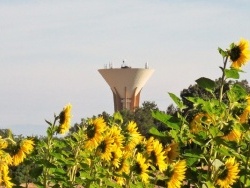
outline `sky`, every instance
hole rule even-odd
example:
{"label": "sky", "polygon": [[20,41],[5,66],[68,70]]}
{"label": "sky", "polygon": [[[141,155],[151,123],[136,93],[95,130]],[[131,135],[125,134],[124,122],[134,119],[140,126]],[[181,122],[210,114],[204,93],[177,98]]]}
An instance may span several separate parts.
{"label": "sky", "polygon": [[[87,118],[105,111],[110,114],[114,113],[113,102],[113,95],[108,85],[98,71],[111,62],[113,66],[119,68],[123,60],[133,68],[144,68],[146,61],[155,71],[142,90],[140,102],[147,101],[155,102],[160,110],[166,110],[169,105],[173,103],[168,94],[170,92],[179,96],[181,90],[195,84],[195,80],[201,77],[216,79],[221,76],[221,72],[222,58],[218,52],[217,48],[227,49],[232,42],[238,42],[241,37],[250,40],[250,1],[246,0],[153,0],[129,0],[125,1],[113,0],[88,0],[0,0],[0,129],[11,129],[15,135],[44,135],[47,127],[45,120],[53,121],[54,113],[58,115],[66,104],[72,103],[72,125],[81,122],[81,118]],[[242,70],[246,71],[241,75],[241,79],[249,79],[250,65],[246,65]]]}

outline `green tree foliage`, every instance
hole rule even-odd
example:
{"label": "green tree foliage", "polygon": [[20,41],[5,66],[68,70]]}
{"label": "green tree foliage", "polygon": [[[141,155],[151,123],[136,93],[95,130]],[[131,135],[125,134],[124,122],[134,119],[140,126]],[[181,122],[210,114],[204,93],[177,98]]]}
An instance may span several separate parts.
{"label": "green tree foliage", "polygon": [[159,110],[157,106],[154,102],[144,102],[142,105],[142,107],[135,110],[134,117],[135,115],[134,119],[135,121],[138,125],[139,130],[143,135],[147,136],[150,128],[157,124],[157,123],[153,117],[152,116],[152,111],[157,111]]}
{"label": "green tree foliage", "polygon": [[[184,116],[188,113],[187,120],[191,121],[195,115],[195,114],[199,112],[197,109],[197,111],[193,111],[193,113],[189,113],[191,112],[189,111],[194,109],[194,103],[187,98],[192,97],[197,97],[201,98],[206,101],[207,101],[214,97],[213,96],[210,92],[203,88],[198,86],[198,84],[193,84],[195,85],[190,85],[188,88],[184,89],[180,92],[180,96],[183,103],[186,107],[183,111],[179,112]],[[250,87],[247,80],[237,81],[230,80],[224,84],[223,93],[225,93],[230,90],[230,85],[237,84],[238,84],[244,88],[249,94],[250,92]],[[220,87],[221,79],[217,79],[216,81],[215,79],[215,84],[214,95],[217,97],[215,98],[219,98],[219,91]],[[223,95],[223,101],[224,103],[228,103],[228,100],[227,95]],[[178,110],[179,109],[175,109],[175,111],[173,111],[172,110],[171,115],[174,115]]]}
{"label": "green tree foliage", "polygon": [[[153,127],[157,127],[158,130],[164,131],[166,130],[166,126],[164,125],[159,121],[152,117],[152,112],[155,111],[159,111],[159,109],[156,103],[154,102],[148,101],[144,101],[141,107],[136,108],[134,112],[129,110],[124,110],[120,111],[121,116],[122,115],[124,123],[128,123],[130,121],[135,121],[141,134],[147,137],[149,136],[149,129]],[[79,126],[83,125],[86,123],[86,119],[82,118],[81,123],[76,123],[75,125],[70,128],[70,133],[76,132],[79,128]],[[97,117],[102,116],[105,121],[107,122],[111,119],[111,115],[104,111],[100,114]],[[91,117],[95,119],[96,116]],[[174,110],[174,106],[173,109],[171,110]]]}
{"label": "green tree foliage", "polygon": [[11,135],[12,134],[10,129],[0,129],[0,136],[3,137],[7,137]]}

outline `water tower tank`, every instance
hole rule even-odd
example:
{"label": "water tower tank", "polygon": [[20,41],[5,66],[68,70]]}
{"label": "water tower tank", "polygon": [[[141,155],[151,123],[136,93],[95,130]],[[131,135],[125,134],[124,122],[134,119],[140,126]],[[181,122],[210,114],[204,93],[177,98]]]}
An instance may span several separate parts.
{"label": "water tower tank", "polygon": [[132,68],[125,66],[126,67],[116,68],[110,68],[100,69],[98,70],[99,72],[111,88],[113,94],[114,104],[114,109],[115,111],[119,111],[123,109],[133,110],[137,107],[139,107],[140,94],[143,87],[154,71],[153,69],[149,69],[146,65],[146,68]]}

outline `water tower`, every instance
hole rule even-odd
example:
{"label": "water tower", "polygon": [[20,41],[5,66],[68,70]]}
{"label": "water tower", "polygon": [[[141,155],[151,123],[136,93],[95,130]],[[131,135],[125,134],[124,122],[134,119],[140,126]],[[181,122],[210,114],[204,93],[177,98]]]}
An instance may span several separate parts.
{"label": "water tower", "polygon": [[141,91],[143,87],[151,76],[154,71],[153,69],[148,68],[148,64],[146,62],[145,67],[146,68],[132,68],[128,66],[125,65],[124,60],[121,68],[113,68],[112,63],[111,65],[110,63],[108,68],[106,65],[104,69],[100,69],[98,70],[99,72],[111,88],[113,94],[114,104],[114,109],[115,111],[119,111],[123,109],[127,109],[132,111],[137,107],[139,107],[140,95]]}

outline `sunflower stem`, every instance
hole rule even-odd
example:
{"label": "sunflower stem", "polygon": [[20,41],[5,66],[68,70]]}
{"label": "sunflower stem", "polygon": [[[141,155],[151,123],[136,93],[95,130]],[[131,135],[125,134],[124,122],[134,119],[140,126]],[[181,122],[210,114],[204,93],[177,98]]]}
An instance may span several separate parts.
{"label": "sunflower stem", "polygon": [[[98,155],[97,154],[97,149],[95,149],[94,155],[91,156],[90,167],[90,176],[91,178],[95,180],[95,174],[97,173],[94,173],[95,168],[93,167],[95,167],[94,162],[94,156]],[[91,180],[89,180],[86,184],[86,188],[89,188],[91,185]],[[92,178],[92,174],[94,177]]]}
{"label": "sunflower stem", "polygon": [[[51,123],[49,128],[48,126],[48,130],[50,129],[51,131],[47,131],[47,145],[45,149],[45,154],[44,159],[50,162],[51,162],[52,159],[51,154],[51,150],[53,143],[52,144],[53,139],[53,135],[54,135],[56,131],[55,130],[56,125],[55,125],[58,119],[58,118],[56,115],[53,123],[52,125]],[[50,174],[49,173],[49,169],[48,167],[44,167],[43,178],[43,186],[47,188],[48,186],[49,188],[49,178]]]}
{"label": "sunflower stem", "polygon": [[225,82],[225,73],[226,65],[228,60],[228,56],[227,55],[223,63],[222,74],[220,88],[219,98],[220,104],[222,102],[223,96],[223,90]]}

